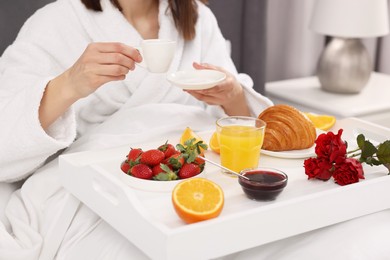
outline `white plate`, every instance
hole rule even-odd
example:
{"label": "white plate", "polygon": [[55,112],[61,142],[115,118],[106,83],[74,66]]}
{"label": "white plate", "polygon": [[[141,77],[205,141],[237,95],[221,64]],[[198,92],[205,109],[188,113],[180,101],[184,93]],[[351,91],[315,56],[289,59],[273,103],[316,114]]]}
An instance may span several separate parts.
{"label": "white plate", "polygon": [[179,71],[172,73],[167,76],[167,80],[176,86],[183,89],[192,90],[198,90],[207,89],[213,87],[221,82],[226,79],[226,74],[222,72],[214,70],[193,70],[189,71]]}
{"label": "white plate", "polygon": [[[315,156],[315,143],[312,147],[305,149],[297,150],[285,151],[281,151],[279,152],[266,150],[262,149],[260,154],[264,154],[269,156],[281,158],[296,159],[300,159],[307,158]],[[325,133],[325,131],[318,129],[316,129],[317,134],[317,138],[320,134]]]}

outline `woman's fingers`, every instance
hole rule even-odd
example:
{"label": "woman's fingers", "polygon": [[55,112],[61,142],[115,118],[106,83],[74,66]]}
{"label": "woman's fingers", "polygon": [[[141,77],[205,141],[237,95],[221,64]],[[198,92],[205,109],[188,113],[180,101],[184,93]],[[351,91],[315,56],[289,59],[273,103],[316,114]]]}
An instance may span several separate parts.
{"label": "woman's fingers", "polygon": [[135,61],[120,53],[99,53],[92,58],[94,63],[100,64],[111,65],[120,65],[125,67],[129,69],[130,70],[134,70],[135,68]]}
{"label": "woman's fingers", "polygon": [[121,65],[113,64],[107,64],[109,65],[103,64],[98,64],[95,69],[94,72],[96,75],[103,76],[124,76],[129,72],[129,68],[126,67]]}
{"label": "woman's fingers", "polygon": [[225,70],[217,66],[206,63],[201,63],[193,62],[193,66],[194,68],[199,70],[203,69],[216,70],[223,72],[225,72]]}
{"label": "woman's fingers", "polygon": [[136,62],[140,62],[142,61],[142,57],[137,49],[133,47],[120,43],[93,43],[88,46],[86,50],[91,49],[91,51],[96,51],[102,53],[119,53],[124,55],[130,58]]}
{"label": "woman's fingers", "polygon": [[205,94],[204,91],[200,90],[188,90],[186,91],[197,99],[202,101],[210,105],[218,105],[224,100],[220,99],[224,97],[221,95],[213,95]]}

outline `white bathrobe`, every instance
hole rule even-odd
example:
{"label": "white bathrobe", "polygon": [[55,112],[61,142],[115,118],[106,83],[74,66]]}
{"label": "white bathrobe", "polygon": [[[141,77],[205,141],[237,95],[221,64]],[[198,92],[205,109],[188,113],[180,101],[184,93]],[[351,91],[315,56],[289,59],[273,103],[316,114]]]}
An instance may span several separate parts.
{"label": "white bathrobe", "polygon": [[[109,0],[102,0],[103,13],[87,10],[79,0],[60,0],[39,10],[25,23],[16,40],[5,52],[0,61],[0,108],[1,112],[0,143],[0,182],[12,182],[23,179],[33,174],[11,198],[6,209],[6,217],[0,225],[0,259],[38,259],[43,243],[49,243],[48,239],[56,223],[57,213],[62,211],[68,195],[57,180],[59,171],[56,159],[47,165],[52,155],[71,145],[76,138],[80,137],[67,152],[91,149],[100,149],[111,146],[121,145],[127,142],[147,140],[159,135],[179,134],[187,125],[197,131],[213,128],[215,119],[225,114],[219,106],[211,106],[199,101],[180,89],[168,83],[164,75],[152,74],[139,67],[128,75],[125,81],[108,83],[91,95],[79,101],[51,126],[48,132],[43,131],[38,118],[39,104],[48,82],[74,64],[90,42],[120,42],[133,46],[138,46],[143,38],[125,19]],[[205,62],[223,67],[235,75],[244,88],[246,98],[254,116],[273,103],[252,89],[253,83],[249,76],[237,72],[226,48],[226,43],[218,27],[215,17],[205,5],[198,3],[199,17],[196,27],[196,37],[187,43],[179,36],[167,7],[167,0],[161,0],[159,10],[159,38],[172,39],[177,41],[177,49],[169,72],[192,69],[192,62]],[[79,240],[96,229],[100,221],[99,217],[85,207],[80,207],[63,241],[58,254],[58,260],[67,257],[69,250],[76,248]],[[118,235],[108,227],[111,231],[103,232]],[[90,253],[100,251],[89,249]],[[116,259],[111,254],[109,259]]]}
{"label": "white bathrobe", "polygon": [[[56,259],[76,260],[80,259],[148,259],[145,255],[84,205],[79,206],[73,219],[69,216],[70,225],[57,220],[68,213],[67,207],[71,197],[62,187],[59,181],[59,168],[55,159],[41,167],[49,156],[69,146],[65,152],[102,149],[134,142],[146,142],[157,137],[179,135],[187,125],[197,131],[213,129],[214,120],[224,114],[219,107],[205,105],[167,82],[163,75],[151,75],[140,67],[130,73],[125,81],[106,84],[95,93],[80,101],[52,125],[47,134],[41,127],[38,118],[38,107],[47,82],[71,66],[90,42],[105,41],[115,41],[137,46],[142,38],[107,0],[102,0],[104,12],[87,11],[79,0],[60,0],[38,11],[24,26],[14,44],[7,49],[0,61],[0,193],[9,189],[5,183],[29,177],[20,189],[15,192],[8,201],[4,216],[0,214],[0,260],[20,260],[51,259],[47,257],[56,254]],[[389,255],[387,238],[390,231],[389,210],[283,240],[225,257],[229,259],[384,259]],[[254,116],[267,106],[272,105],[270,101],[252,90],[252,82],[248,76],[237,73],[225,47],[225,43],[214,17],[208,8],[199,3],[199,19],[196,38],[192,41],[184,43],[178,36],[169,14],[165,12],[167,4],[166,0],[161,0],[159,19],[160,25],[159,38],[177,39],[178,47],[170,71],[190,69],[193,61],[211,63],[225,68],[234,74],[245,88],[245,94]],[[0,204],[9,198],[3,195],[0,199]]]}

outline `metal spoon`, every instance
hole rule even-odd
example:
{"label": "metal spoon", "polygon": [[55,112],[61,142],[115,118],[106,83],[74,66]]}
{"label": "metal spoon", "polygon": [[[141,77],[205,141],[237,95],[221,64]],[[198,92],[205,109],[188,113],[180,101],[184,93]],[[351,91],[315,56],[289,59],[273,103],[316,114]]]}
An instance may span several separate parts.
{"label": "metal spoon", "polygon": [[206,161],[207,162],[208,162],[214,165],[219,167],[224,170],[237,176],[241,178],[243,178],[249,181],[249,178],[238,173],[221,165],[203,157],[199,155],[197,157]]}

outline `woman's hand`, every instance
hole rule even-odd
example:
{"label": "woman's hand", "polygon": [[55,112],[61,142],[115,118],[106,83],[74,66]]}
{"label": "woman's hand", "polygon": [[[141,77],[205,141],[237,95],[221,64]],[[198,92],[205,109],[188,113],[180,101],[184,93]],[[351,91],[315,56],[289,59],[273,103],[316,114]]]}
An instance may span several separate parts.
{"label": "woman's hand", "polygon": [[125,79],[126,75],[130,70],[134,70],[136,62],[141,62],[142,58],[138,51],[134,48],[120,43],[90,43],[84,52],[71,68],[49,82],[42,98],[39,110],[39,118],[42,126],[45,130],[70,107],[75,102],[79,99],[87,96],[95,91],[104,84],[111,81],[116,81]]}
{"label": "woman's hand", "polygon": [[226,73],[226,79],[219,84],[209,89],[201,90],[185,90],[190,94],[196,98],[210,105],[220,105],[224,110],[226,114],[230,115],[234,115],[249,116],[250,112],[246,101],[243,88],[233,75],[227,71],[219,67],[212,65],[204,63],[200,64],[194,62],[193,65],[195,69],[204,69],[217,70]]}
{"label": "woman's hand", "polygon": [[65,72],[66,82],[67,85],[74,94],[79,98],[87,96],[104,84],[111,81],[116,81],[125,79],[127,73],[131,70],[135,70],[135,62],[141,62],[142,58],[137,49],[120,43],[90,43],[82,55],[70,69]]}

